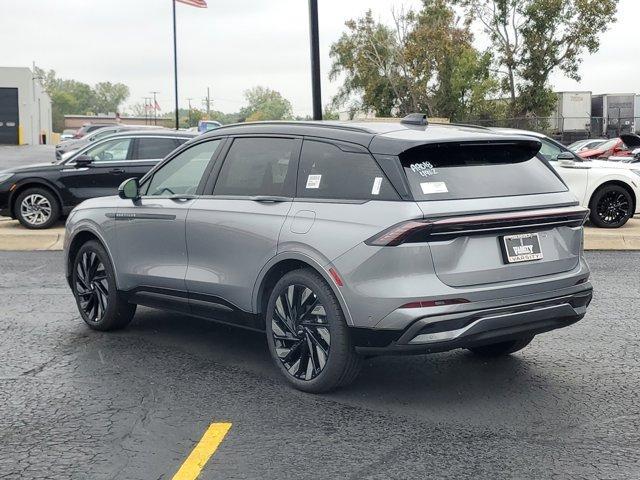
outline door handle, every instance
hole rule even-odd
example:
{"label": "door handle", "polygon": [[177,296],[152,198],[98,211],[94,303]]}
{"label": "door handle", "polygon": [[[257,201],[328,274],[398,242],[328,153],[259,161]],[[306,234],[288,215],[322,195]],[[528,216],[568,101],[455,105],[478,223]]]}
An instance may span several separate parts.
{"label": "door handle", "polygon": [[290,200],[288,197],[280,196],[257,195],[250,198],[253,201],[264,203],[273,203],[286,202]]}
{"label": "door handle", "polygon": [[196,195],[184,194],[174,194],[176,195],[172,195],[169,197],[171,200],[178,201],[182,201],[191,200],[197,198],[197,196]]}
{"label": "door handle", "polygon": [[113,168],[115,169],[111,169],[109,172],[113,174],[120,174],[125,173],[125,170],[121,168]]}

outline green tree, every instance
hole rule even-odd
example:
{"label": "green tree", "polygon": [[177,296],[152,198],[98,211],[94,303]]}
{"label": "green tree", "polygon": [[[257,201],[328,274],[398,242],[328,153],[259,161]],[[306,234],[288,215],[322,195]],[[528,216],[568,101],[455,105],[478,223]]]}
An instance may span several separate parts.
{"label": "green tree", "polygon": [[482,27],[491,41],[496,64],[502,76],[502,88],[509,95],[511,111],[514,115],[534,114],[546,117],[552,112],[555,99],[549,83],[549,75],[557,69],[574,80],[580,80],[579,69],[583,54],[597,52],[600,42],[600,36],[615,19],[617,0],[454,0],[466,9],[467,14]]}
{"label": "green tree", "polygon": [[101,82],[96,84],[93,90],[94,92],[94,105],[93,110],[97,113],[103,113],[118,112],[120,105],[129,97],[129,88],[121,83]]}
{"label": "green tree", "polygon": [[457,119],[487,108],[489,96],[497,92],[498,84],[490,70],[491,54],[477,51],[472,44],[473,38],[468,25],[460,20],[447,0],[423,0],[422,10],[394,13],[394,26],[377,23],[369,10],[363,18],[346,22],[347,30],[331,48],[330,54],[333,61],[330,78],[334,80],[343,77],[343,84],[333,101],[334,108],[347,104],[350,111],[358,110],[373,111],[379,116],[404,115],[411,112],[424,112],[432,116],[441,116]]}
{"label": "green tree", "polygon": [[247,121],[276,120],[292,119],[292,108],[291,103],[278,92],[261,86],[257,86],[245,92],[245,98],[248,104],[247,106],[242,108],[239,115]]}

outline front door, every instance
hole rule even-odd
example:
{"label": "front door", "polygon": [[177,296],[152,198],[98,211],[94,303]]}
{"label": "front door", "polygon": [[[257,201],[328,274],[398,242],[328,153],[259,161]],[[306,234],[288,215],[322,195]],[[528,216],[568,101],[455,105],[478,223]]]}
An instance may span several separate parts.
{"label": "front door", "polygon": [[301,141],[295,138],[241,137],[234,139],[219,172],[215,185],[211,193],[196,200],[189,212],[187,220],[187,241],[189,260],[186,281],[194,313],[206,315],[208,307],[221,305],[251,311],[251,298],[256,279],[263,266],[276,254],[280,231],[292,204],[292,199],[295,188],[295,173]]}
{"label": "front door", "polygon": [[185,223],[188,211],[195,201],[205,172],[221,140],[215,140],[194,145],[171,158],[145,179],[141,187],[141,198],[135,201],[123,200],[115,214],[117,252],[115,262],[121,284],[118,288],[134,291],[147,296],[144,303],[150,304],[149,298],[159,298],[163,295],[182,297],[187,306],[185,280],[187,261]]}
{"label": "front door", "polygon": [[0,144],[4,144],[17,145],[19,141],[18,131],[19,115],[18,92],[18,88],[0,88]]}

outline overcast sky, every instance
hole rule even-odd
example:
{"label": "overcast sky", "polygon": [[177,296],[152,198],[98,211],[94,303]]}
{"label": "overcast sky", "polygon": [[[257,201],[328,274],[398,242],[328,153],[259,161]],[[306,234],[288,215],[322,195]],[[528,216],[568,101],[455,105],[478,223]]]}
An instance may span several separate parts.
{"label": "overcast sky", "polygon": [[[33,61],[42,68],[56,70],[60,78],[71,78],[91,84],[101,81],[123,82],[130,87],[131,95],[126,104],[138,103],[153,90],[159,91],[158,101],[164,112],[173,106],[173,78],[171,20],[171,0],[59,0],[0,0],[0,66],[31,66]],[[208,0],[209,9],[199,9],[178,3],[178,44],[180,104],[185,107],[190,96],[194,105],[200,104],[210,85],[215,109],[229,112],[236,111],[244,104],[243,92],[252,86],[261,85],[277,89],[292,102],[296,114],[303,115],[311,113],[307,0]],[[638,60],[637,19],[640,14],[640,0],[620,0],[617,21],[603,36],[600,51],[591,57],[586,57],[581,70],[583,80],[578,84],[555,73],[552,80],[556,90],[590,90],[595,93],[640,92],[640,64]],[[327,103],[340,85],[328,81],[330,46],[344,30],[344,21],[360,16],[370,7],[381,20],[389,21],[391,8],[419,6],[419,0],[319,0],[320,14],[321,57],[323,80],[323,103]]]}

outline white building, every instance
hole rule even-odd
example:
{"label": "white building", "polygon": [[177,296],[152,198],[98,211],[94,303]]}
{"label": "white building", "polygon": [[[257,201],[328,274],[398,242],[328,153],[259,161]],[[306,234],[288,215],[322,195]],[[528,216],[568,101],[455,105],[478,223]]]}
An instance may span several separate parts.
{"label": "white building", "polygon": [[52,120],[51,100],[44,90],[40,83],[29,68],[21,67],[0,67],[0,144],[28,144],[33,145],[46,142],[51,144]]}

